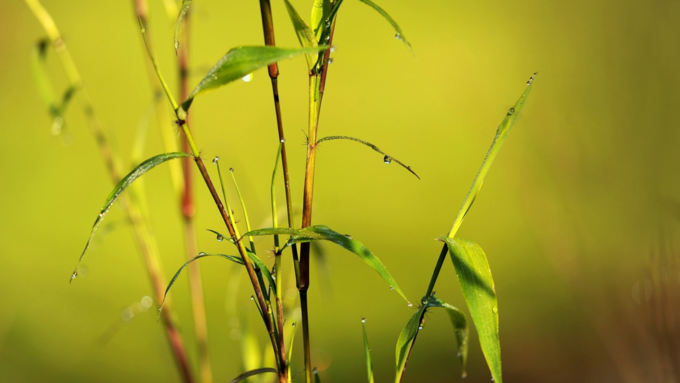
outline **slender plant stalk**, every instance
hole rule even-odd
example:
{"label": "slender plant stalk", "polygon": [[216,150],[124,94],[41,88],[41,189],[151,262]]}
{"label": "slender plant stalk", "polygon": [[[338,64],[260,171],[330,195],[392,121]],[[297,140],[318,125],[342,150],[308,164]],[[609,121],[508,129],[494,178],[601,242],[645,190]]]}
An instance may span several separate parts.
{"label": "slender plant stalk", "polygon": [[[119,182],[121,172],[96,115],[88,94],[82,84],[80,75],[71,57],[51,16],[37,0],[24,0],[45,30],[57,53],[72,88],[77,89],[79,101],[94,136],[110,177],[115,184]],[[157,303],[162,301],[166,283],[162,275],[157,245],[152,231],[139,211],[131,202],[127,196],[121,196],[120,202],[132,226],[134,236],[143,258],[152,286]],[[170,344],[175,360],[184,382],[194,383],[189,367],[188,357],[184,346],[182,337],[178,330],[175,316],[172,308],[168,306],[166,301],[166,306],[162,316],[167,338]]]}
{"label": "slender plant stalk", "polygon": [[[271,81],[280,147],[279,155],[281,156],[281,160],[283,171],[287,213],[288,227],[292,229],[295,227],[293,213],[286,145],[282,117],[278,87],[278,80],[279,72],[277,62],[268,66],[268,71]],[[276,270],[277,282],[276,301],[278,322],[280,327],[279,336],[279,352],[285,357],[285,349],[284,336],[282,329],[283,323],[282,283],[281,272],[281,255],[276,242]],[[270,0],[260,0],[260,5],[261,15],[265,45],[270,46],[276,46],[272,13]],[[292,249],[293,259],[296,278],[296,283],[299,287],[299,262],[297,250],[297,246],[293,244]],[[276,218],[275,208],[275,202],[272,200],[273,218],[275,223]],[[287,373],[289,366],[283,366]],[[278,243],[278,235],[274,238]],[[281,358],[284,362],[285,358]]]}
{"label": "slender plant stalk", "polygon": [[[319,71],[311,70],[309,78],[309,121],[305,178],[303,198],[303,205],[302,228],[311,226],[314,182],[318,126],[322,100],[324,95],[330,54],[330,50],[325,50]],[[300,295],[304,346],[306,383],[312,383],[311,355],[311,348],[309,330],[309,319],[307,293],[309,286],[309,266],[311,243],[301,243],[300,262],[300,274],[298,287]],[[328,45],[332,45],[337,16],[332,23]]]}
{"label": "slender plant stalk", "polygon": [[[245,266],[256,296],[257,302],[263,312],[262,316],[269,334],[271,343],[274,350],[278,349],[277,340],[270,307],[266,302],[263,292],[258,283],[258,280],[254,268],[250,261],[244,244],[236,234],[234,226],[217,191],[201,157],[190,128],[186,120],[181,119],[177,112],[178,110],[178,105],[164,79],[158,67],[145,34],[145,29],[142,27],[142,34],[144,38],[149,56],[164,91],[176,115],[176,123],[182,129],[195,162],[203,179],[228,230],[230,236],[234,241]],[[275,352],[279,365],[285,365],[285,352],[282,360],[280,353]],[[280,382],[284,383],[287,381],[285,372],[279,371]]]}
{"label": "slender plant stalk", "polygon": [[[190,289],[198,354],[201,383],[212,383],[213,379],[208,347],[208,337],[204,295],[199,262],[192,262],[189,266],[189,275]],[[181,209],[183,217],[187,258],[191,260],[198,252],[197,239],[194,221],[195,210],[192,182],[192,167],[190,157],[182,158],[182,165],[184,177],[184,184]],[[183,18],[184,27],[183,31],[184,37],[179,52],[179,65],[180,99],[185,99],[189,93],[189,73],[188,56],[190,20],[190,9]],[[186,153],[189,149],[188,144],[184,139],[182,148]]]}

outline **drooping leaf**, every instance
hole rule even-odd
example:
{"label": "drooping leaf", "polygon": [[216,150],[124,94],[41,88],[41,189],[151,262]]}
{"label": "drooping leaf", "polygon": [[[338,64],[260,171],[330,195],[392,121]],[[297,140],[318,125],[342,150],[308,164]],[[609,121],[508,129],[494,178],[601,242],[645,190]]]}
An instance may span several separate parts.
{"label": "drooping leaf", "polygon": [[181,6],[177,19],[175,27],[174,40],[174,46],[176,55],[180,47],[179,36],[180,30],[182,26],[182,22],[193,0],[183,0]]}
{"label": "drooping leaf", "polygon": [[94,237],[99,226],[102,222],[107,214],[110,208],[124,190],[134,181],[158,165],[167,161],[178,158],[189,157],[192,155],[180,152],[174,152],[157,155],[146,160],[139,165],[123,178],[114,188],[107,198],[105,203],[93,225],[90,236],[82,253],[79,259],[73,274],[71,280],[77,275],[77,270],[91,242]]}
{"label": "drooping leaf", "polygon": [[229,382],[232,383],[237,383],[243,381],[243,380],[256,375],[267,373],[275,373],[279,372],[276,369],[272,368],[262,368],[254,370],[248,371],[239,375]]}
{"label": "drooping leaf", "polygon": [[532,88],[534,80],[537,74],[537,72],[528,80],[526,88],[513,107],[509,109],[500,125],[498,126],[496,134],[484,160],[454,220],[452,227],[447,236],[453,238],[458,230],[480,191],[487,174],[496,157],[519,115]]}
{"label": "drooping leaf", "polygon": [[400,40],[403,41],[406,46],[411,50],[412,50],[411,44],[407,40],[403,34],[402,30],[392,17],[389,14],[376,4],[370,0],[358,0],[364,3],[371,7],[384,17],[392,26],[395,29],[396,33],[395,37]]}
{"label": "drooping leaf", "polygon": [[180,118],[184,118],[194,99],[198,94],[218,87],[239,79],[248,74],[258,69],[279,61],[310,53],[317,53],[326,49],[325,45],[320,46],[294,49],[290,49],[267,46],[252,46],[238,47],[231,50],[217,62],[217,64],[213,67],[182,104],[179,109],[178,114]]}
{"label": "drooping leaf", "polygon": [[448,247],[451,258],[455,268],[458,280],[477,331],[484,355],[495,382],[502,383],[501,356],[499,333],[498,307],[494,283],[486,255],[479,245],[471,241],[455,238],[442,237],[441,240],[445,242]]}
{"label": "drooping leaf", "polygon": [[[307,48],[318,46],[317,38],[312,30],[303,19],[302,19],[293,6],[288,0],[285,0],[285,5],[301,46]],[[316,52],[311,52],[305,55],[309,69],[311,70],[318,57],[318,51]]]}
{"label": "drooping leaf", "polygon": [[462,368],[462,378],[466,378],[466,366],[468,351],[468,343],[469,333],[465,316],[459,309],[434,297],[429,302],[429,307],[440,307],[445,309],[449,316],[454,329],[458,347],[457,356],[460,359]]}
{"label": "drooping leaf", "polygon": [[287,354],[287,367],[288,383],[292,383],[293,376],[292,376],[291,372],[291,368],[292,362],[291,364],[293,353],[293,348],[297,327],[295,323],[293,323],[292,328],[293,326],[293,330],[289,341],[289,346]]}
{"label": "drooping leaf", "polygon": [[215,256],[223,258],[238,264],[243,265],[243,262],[241,258],[235,256],[213,253],[200,253],[196,256],[186,262],[182,265],[171,279],[165,291],[163,300],[160,306],[159,311],[159,315],[165,303],[168,294],[171,288],[183,270],[191,263],[199,259],[207,257]]}
{"label": "drooping leaf", "polygon": [[348,140],[358,142],[366,146],[383,155],[384,155],[383,161],[387,164],[394,162],[398,164],[407,170],[419,179],[421,178],[411,169],[411,167],[405,164],[393,157],[389,155],[381,150],[375,145],[371,143],[354,137],[348,136],[329,136],[318,140],[317,145],[325,141],[338,140]]}
{"label": "drooping leaf", "polygon": [[372,362],[371,358],[370,347],[366,330],[366,322],[365,317],[362,321],[363,338],[364,342],[365,355],[367,370],[367,379],[368,383],[374,383],[373,368]]}
{"label": "drooping leaf", "polygon": [[395,383],[400,383],[403,377],[403,374],[405,370],[407,361],[412,349],[413,344],[420,329],[420,325],[427,306],[426,301],[413,315],[402,330],[399,336],[396,347],[396,370]]}
{"label": "drooping leaf", "polygon": [[328,240],[359,256],[367,264],[379,274],[390,286],[390,288],[396,291],[408,302],[408,300],[396,282],[382,262],[360,242],[353,239],[347,235],[338,233],[326,226],[320,225],[316,225],[301,229],[279,228],[271,228],[255,230],[245,234],[244,236],[279,235],[291,235],[285,246],[290,246],[296,243],[309,242],[316,240]]}
{"label": "drooping leaf", "polygon": [[332,5],[330,0],[315,0],[313,6],[311,14],[311,25],[315,34],[317,41],[320,36],[323,29],[324,24],[330,15],[332,9]]}

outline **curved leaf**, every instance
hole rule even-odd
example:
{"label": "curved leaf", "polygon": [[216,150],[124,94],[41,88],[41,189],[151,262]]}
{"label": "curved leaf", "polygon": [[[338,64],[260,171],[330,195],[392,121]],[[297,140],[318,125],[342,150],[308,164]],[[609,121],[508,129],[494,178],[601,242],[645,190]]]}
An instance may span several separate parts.
{"label": "curved leaf", "polygon": [[245,234],[243,236],[280,235],[291,235],[284,248],[292,245],[296,243],[307,242],[318,240],[327,240],[332,242],[359,256],[389,284],[391,289],[397,291],[408,303],[408,300],[398,285],[382,262],[360,242],[353,239],[347,235],[338,233],[326,226],[320,225],[316,225],[301,229],[281,228],[271,228],[255,230]]}
{"label": "curved leaf", "polygon": [[254,370],[248,371],[239,375],[228,383],[236,383],[240,382],[249,377],[265,373],[275,373],[279,372],[276,369],[272,368],[262,368]]}
{"label": "curved leaf", "polygon": [[258,69],[279,61],[301,55],[311,53],[317,53],[326,49],[326,46],[322,46],[294,49],[290,49],[267,46],[246,46],[232,49],[226,55],[222,57],[197,86],[179,108],[178,112],[179,118],[185,118],[187,112],[196,96],[201,93],[218,87],[239,79],[248,74]]}
{"label": "curved leaf", "polygon": [[402,330],[399,336],[396,347],[396,372],[395,383],[401,382],[405,368],[418,332],[420,329],[421,322],[428,304],[423,304],[409,320],[406,325]]}
{"label": "curved leaf", "polygon": [[[318,45],[317,38],[312,30],[300,16],[291,3],[287,0],[285,0],[285,5],[299,41],[302,47],[317,47]],[[312,52],[305,55],[310,71],[317,60],[318,52]]]}
{"label": "curved leaf", "polygon": [[376,4],[369,0],[358,0],[364,3],[371,7],[383,16],[392,26],[395,29],[396,33],[395,37],[400,40],[403,41],[406,46],[412,51],[411,45],[406,39],[400,27],[389,14]]}
{"label": "curved leaf", "polygon": [[71,281],[77,274],[77,270],[91,242],[95,235],[98,228],[104,219],[110,208],[123,191],[134,181],[158,165],[167,161],[178,158],[189,157],[192,155],[180,152],[162,154],[149,158],[136,167],[117,184],[107,198],[105,203],[93,225],[90,236],[82,253],[79,259],[73,274],[72,273]]}
{"label": "curved leaf", "polygon": [[338,140],[340,139],[353,141],[358,142],[366,146],[383,155],[384,155],[384,162],[389,165],[391,162],[395,162],[407,170],[419,179],[421,178],[411,169],[411,167],[405,164],[393,157],[389,155],[381,150],[375,145],[371,143],[354,137],[348,136],[329,136],[318,140],[317,145],[325,141]]}
{"label": "curved leaf", "polygon": [[367,379],[368,383],[374,383],[373,368],[370,350],[370,347],[366,330],[366,321],[364,317],[362,320],[363,339],[364,341],[365,356],[367,369]]}
{"label": "curved leaf", "polygon": [[179,37],[179,33],[182,25],[182,21],[187,13],[192,1],[193,0],[183,0],[182,3],[181,8],[179,12],[175,27],[174,40],[174,46],[176,54],[180,46]]}
{"label": "curved leaf", "polygon": [[184,268],[188,266],[191,263],[199,259],[211,256],[216,256],[221,257],[241,265],[243,265],[243,262],[241,258],[234,256],[221,254],[211,253],[199,253],[199,255],[189,260],[182,265],[172,278],[169,283],[165,291],[164,295],[163,300],[159,308],[159,315],[165,303],[168,294],[171,288],[172,287]]}
{"label": "curved leaf", "polygon": [[499,325],[497,301],[494,283],[486,256],[484,252],[479,245],[471,241],[455,238],[442,237],[441,240],[445,242],[448,247],[450,255],[456,271],[457,277],[477,331],[482,349],[495,382],[502,383],[501,356],[500,352]]}
{"label": "curved leaf", "polygon": [[447,312],[453,325],[458,347],[457,356],[461,360],[462,370],[462,378],[467,377],[466,366],[468,351],[468,345],[469,333],[465,316],[459,309],[434,297],[430,300],[429,307],[439,307],[444,308]]}

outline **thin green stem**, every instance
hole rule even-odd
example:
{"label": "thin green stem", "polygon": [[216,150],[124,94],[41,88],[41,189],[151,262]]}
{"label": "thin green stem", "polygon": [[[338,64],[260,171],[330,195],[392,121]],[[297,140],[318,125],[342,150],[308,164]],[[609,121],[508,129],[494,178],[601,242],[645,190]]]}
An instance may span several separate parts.
{"label": "thin green stem", "polygon": [[[236,181],[233,168],[230,168],[229,170],[239,199],[243,210],[246,226],[248,232],[252,231],[247,211],[246,205],[240,190]],[[250,244],[250,247],[253,253],[256,254],[255,244],[252,236],[248,236]]]}

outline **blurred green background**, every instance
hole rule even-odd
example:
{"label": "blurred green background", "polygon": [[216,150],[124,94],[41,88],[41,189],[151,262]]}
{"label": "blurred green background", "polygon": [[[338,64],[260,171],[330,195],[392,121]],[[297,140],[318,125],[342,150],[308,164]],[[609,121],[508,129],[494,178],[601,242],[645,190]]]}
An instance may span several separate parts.
{"label": "blurred green background", "polygon": [[[540,72],[527,104],[458,235],[481,244],[488,255],[498,292],[504,373],[506,382],[678,382],[680,272],[672,251],[678,229],[680,81],[680,2],[598,1],[544,2],[386,1],[379,2],[400,24],[416,52],[413,57],[379,15],[359,2],[348,0],[340,12],[319,135],[352,135],[372,142],[413,167],[420,181],[395,165],[385,166],[380,155],[351,142],[324,143],[318,155],[314,221],[351,234],[381,258],[413,302],[424,293],[441,245],[432,239],[446,233],[503,116],[519,96],[533,71]],[[50,134],[51,121],[32,81],[29,62],[32,47],[45,33],[22,1],[2,0],[0,7],[0,97],[2,112],[0,220],[0,382],[179,382],[155,310],[141,313],[128,322],[120,320],[126,308],[153,293],[120,209],[114,209],[86,261],[88,275],[66,284],[100,206],[112,187],[81,110],[74,101],[65,116],[72,139],[68,146]],[[399,332],[413,311],[354,255],[324,244],[328,270],[313,267],[311,302],[313,358],[325,383],[365,381],[360,319],[367,317],[377,382],[393,380],[394,348]],[[139,121],[147,114],[152,97],[132,1],[45,0],[81,73],[103,125],[120,157],[128,161]],[[219,155],[224,166],[236,168],[254,226],[269,226],[269,184],[277,143],[268,75],[260,69],[250,83],[238,82],[200,97],[192,110],[196,139],[206,160]],[[254,318],[246,278],[235,296],[233,265],[216,258],[202,262],[214,381],[227,381],[242,371],[238,326],[247,312],[264,348],[266,331]],[[193,85],[231,46],[263,44],[258,2],[195,1],[192,17],[191,64]],[[307,104],[307,73],[303,58],[281,63],[280,86],[296,210],[301,208]],[[420,335],[405,377],[410,382],[460,381],[453,332],[445,314],[434,312]],[[185,260],[180,218],[166,167],[145,176],[153,225],[161,247],[165,273],[168,278]],[[173,30],[160,0],[150,1],[150,21],[162,71],[176,90]],[[236,253],[203,228],[223,229],[209,194],[196,177],[200,250]],[[182,275],[172,293],[187,343],[195,354],[187,278]],[[438,296],[461,309],[465,306],[451,263],[447,261],[436,289]],[[273,1],[278,46],[299,46],[281,1]],[[468,382],[488,382],[490,378],[474,332],[471,337]],[[152,122],[145,151],[146,157],[163,152],[158,129],[177,129]],[[51,49],[47,64],[57,90],[66,89],[64,73]],[[307,20],[311,1],[293,0],[293,4]],[[302,350],[296,350],[294,371],[302,368]]]}

